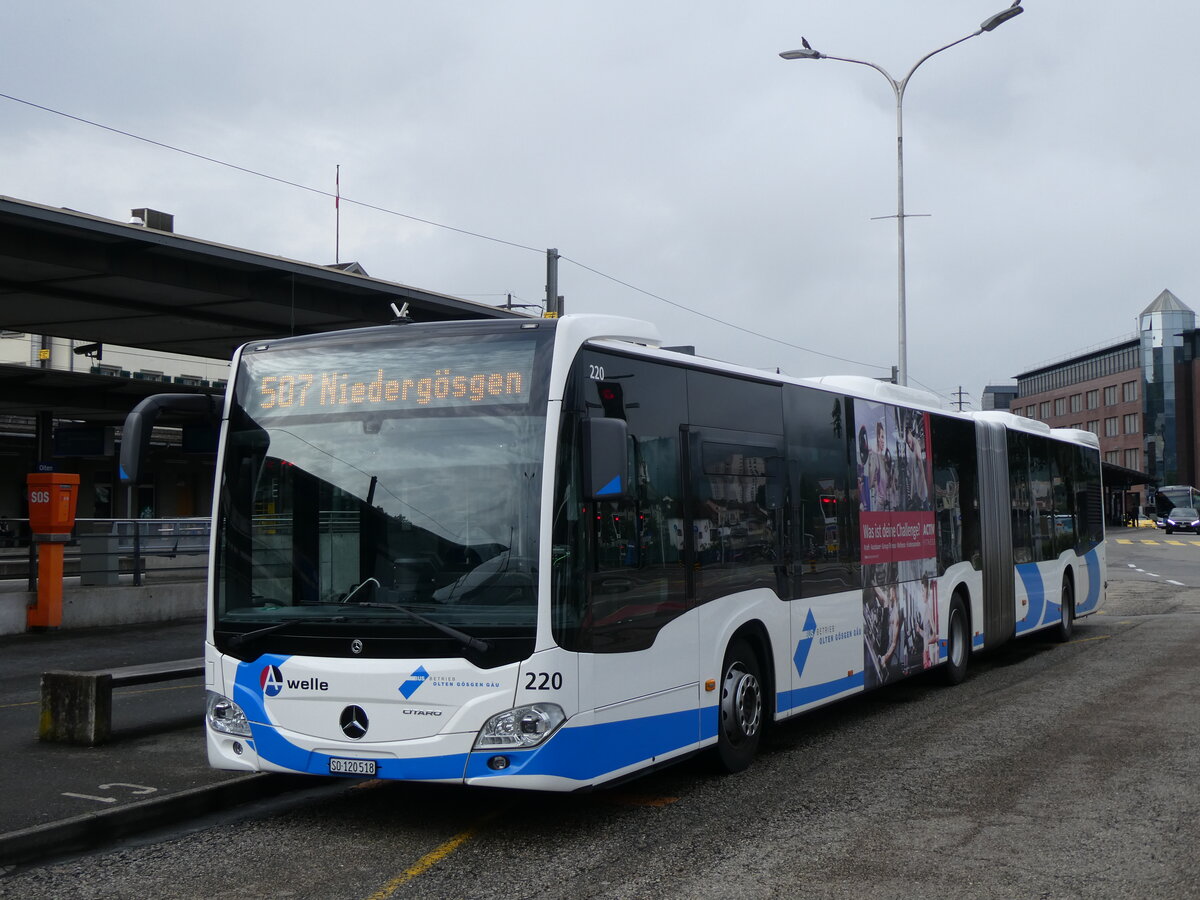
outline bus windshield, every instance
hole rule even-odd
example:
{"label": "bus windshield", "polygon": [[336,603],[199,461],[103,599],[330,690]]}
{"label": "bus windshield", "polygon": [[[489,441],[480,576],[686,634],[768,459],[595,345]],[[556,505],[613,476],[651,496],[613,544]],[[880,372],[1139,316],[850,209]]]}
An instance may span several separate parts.
{"label": "bus windshield", "polygon": [[432,326],[409,326],[338,343],[313,339],[245,350],[235,385],[218,498],[215,631],[217,641],[235,655],[250,659],[264,652],[402,657],[469,656],[494,665],[534,639],[536,607],[536,554],[545,411],[536,376],[539,335],[524,332],[439,334]]}

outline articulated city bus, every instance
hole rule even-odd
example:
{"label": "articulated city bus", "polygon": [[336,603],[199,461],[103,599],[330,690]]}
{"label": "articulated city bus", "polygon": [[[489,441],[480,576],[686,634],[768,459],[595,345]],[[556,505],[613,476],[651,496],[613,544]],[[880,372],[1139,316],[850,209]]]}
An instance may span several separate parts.
{"label": "articulated city bus", "polygon": [[[953,684],[964,679],[971,654],[1042,629],[1065,641],[1075,618],[1097,610],[1106,584],[1097,438],[1000,413],[967,415],[942,411],[930,395],[865,379],[790,379],[660,348],[654,325],[610,316],[566,316],[560,319],[406,324],[253,343],[238,351],[224,411],[217,465],[207,652],[207,752],[214,767],[562,790],[596,787],[702,751],[729,772],[748,766],[767,727],[821,705],[934,669]],[[148,400],[127,422],[123,468],[137,478],[137,448],[170,396]]]}

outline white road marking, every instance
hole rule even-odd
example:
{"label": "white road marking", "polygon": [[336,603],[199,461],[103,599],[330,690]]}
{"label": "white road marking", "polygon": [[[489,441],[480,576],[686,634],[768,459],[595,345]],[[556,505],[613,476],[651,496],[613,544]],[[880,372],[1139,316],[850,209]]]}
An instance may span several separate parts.
{"label": "white road marking", "polygon": [[115,803],[118,798],[112,797],[102,797],[91,795],[82,794],[70,792],[63,792],[63,796],[81,799],[86,799],[104,803]]}
{"label": "white road marking", "polygon": [[[109,783],[99,785],[100,790],[110,790],[114,788],[127,788],[133,795],[143,795],[157,792],[157,788],[149,786],[127,783]],[[71,792],[62,792],[62,795],[79,799],[85,799],[109,804],[117,802],[118,798],[83,794]]]}

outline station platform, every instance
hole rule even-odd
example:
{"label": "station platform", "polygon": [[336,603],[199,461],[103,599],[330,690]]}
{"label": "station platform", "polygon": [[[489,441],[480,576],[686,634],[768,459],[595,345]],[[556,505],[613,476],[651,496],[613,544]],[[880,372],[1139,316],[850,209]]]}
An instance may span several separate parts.
{"label": "station platform", "polygon": [[79,851],[134,832],[199,815],[296,787],[297,778],[218,771],[208,766],[203,734],[204,689],[201,677],[115,689],[113,693],[111,740],[94,748],[39,741],[40,674],[53,670],[87,671],[202,656],[203,621],[196,619],[159,624],[0,636],[0,757],[7,761],[0,768],[0,869]]}

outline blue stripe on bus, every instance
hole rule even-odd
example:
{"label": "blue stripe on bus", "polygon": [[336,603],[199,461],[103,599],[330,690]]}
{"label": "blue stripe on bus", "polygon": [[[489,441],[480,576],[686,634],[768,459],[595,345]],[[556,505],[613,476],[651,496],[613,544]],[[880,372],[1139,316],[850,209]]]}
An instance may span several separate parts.
{"label": "blue stripe on bus", "polygon": [[1083,603],[1076,608],[1076,612],[1088,612],[1093,611],[1099,602],[1102,580],[1102,576],[1098,551],[1094,548],[1084,556],[1087,567],[1089,582],[1087,596]]}
{"label": "blue stripe on bus", "polygon": [[778,710],[782,712],[830,698],[847,691],[864,688],[865,678],[863,671],[833,681],[786,691],[779,693],[777,700]]}
{"label": "blue stripe on bus", "polygon": [[[276,728],[270,724],[264,708],[260,679],[262,669],[268,666],[280,666],[290,657],[285,655],[263,655],[253,663],[239,662],[235,679],[233,699],[244,711],[251,723],[252,744],[260,759],[291,770],[328,776],[330,755],[302,749],[281,736]],[[456,753],[426,757],[399,759],[377,758],[377,776],[384,778],[432,780],[462,779],[469,754]]]}
{"label": "blue stripe on bus", "polygon": [[1041,573],[1036,563],[1017,564],[1016,570],[1025,588],[1028,605],[1025,616],[1016,623],[1016,633],[1020,634],[1038,627],[1041,623],[1047,604],[1045,588]]}
{"label": "blue stripe on bus", "polygon": [[[946,662],[949,658],[948,639],[940,639],[938,643],[938,662]],[[983,633],[977,633],[971,636],[971,650],[979,650],[984,646],[985,640]]]}
{"label": "blue stripe on bus", "polygon": [[[701,738],[702,721],[706,737],[716,736],[717,706],[656,716],[559,730],[544,746],[530,751],[500,749],[401,759],[376,758],[379,778],[441,780],[520,774],[549,775],[587,781],[624,767],[695,745]],[[330,755],[299,748],[279,734],[266,715],[260,681],[263,668],[282,665],[289,657],[281,655],[264,655],[252,663],[239,663],[232,697],[251,721],[252,741],[261,759],[290,770],[328,776]],[[510,768],[499,772],[487,768],[487,759],[500,754],[510,758]]]}

